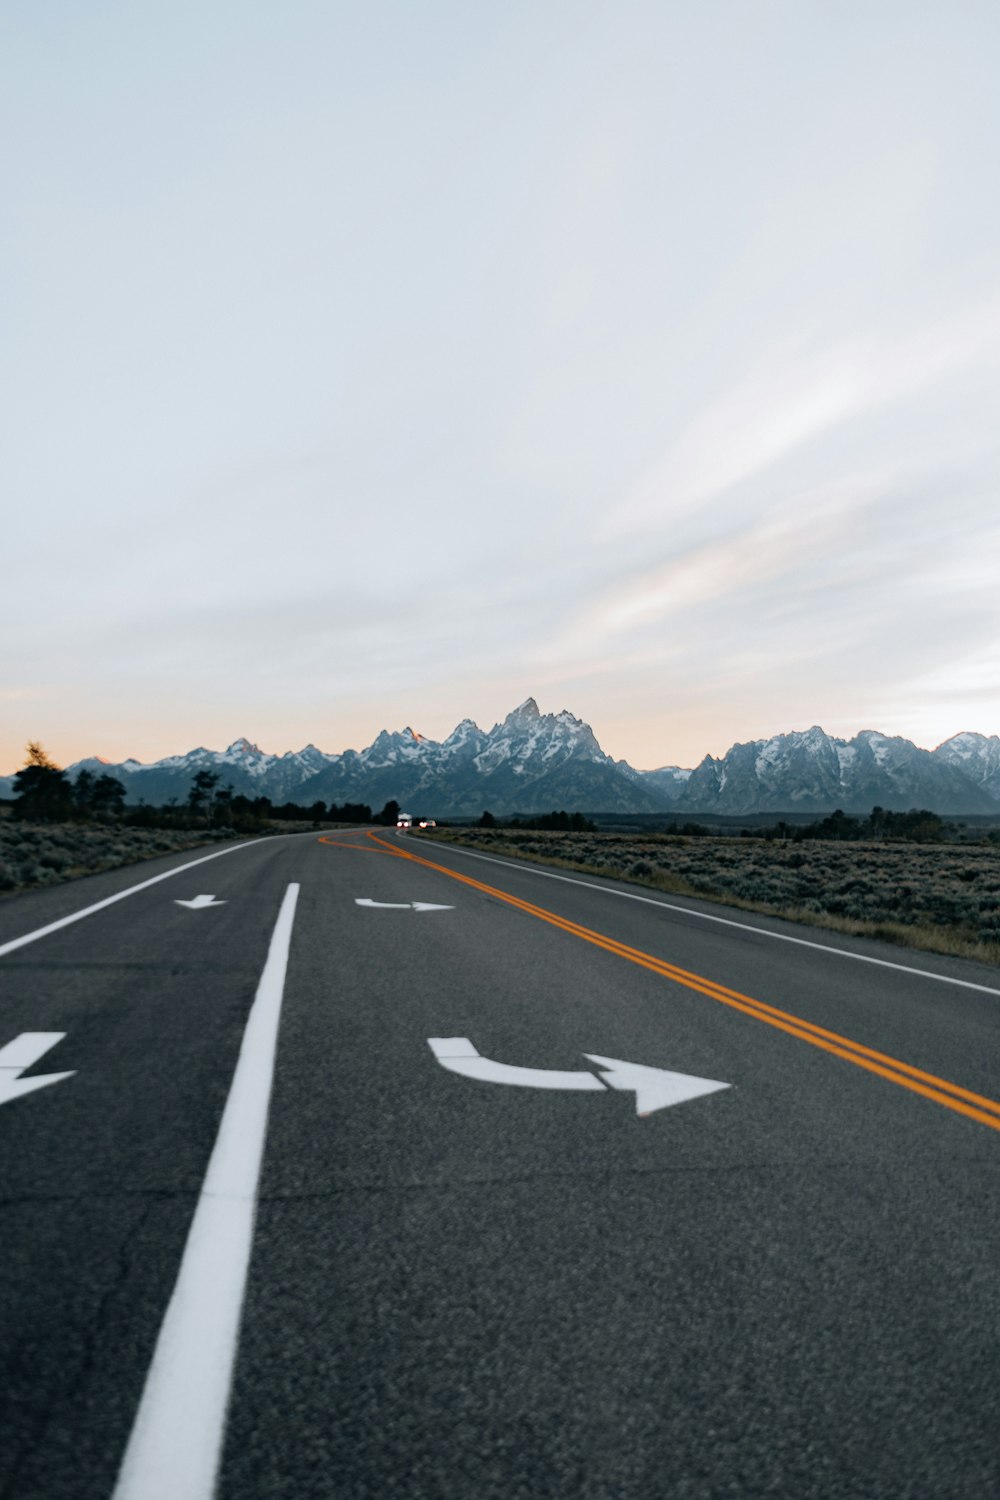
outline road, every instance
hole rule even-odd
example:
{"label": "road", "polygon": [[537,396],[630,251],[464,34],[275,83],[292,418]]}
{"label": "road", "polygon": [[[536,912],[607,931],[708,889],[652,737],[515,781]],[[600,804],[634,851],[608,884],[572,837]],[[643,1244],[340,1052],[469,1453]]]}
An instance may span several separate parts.
{"label": "road", "polygon": [[[803,1500],[962,1500],[1000,1494],[1000,972],[602,881],[493,859],[404,833],[303,834],[175,856],[0,902],[0,1369],[0,1496],[5,1500],[387,1500],[645,1500],[772,1496]],[[17,1084],[54,1073],[70,1075],[21,1093]]]}

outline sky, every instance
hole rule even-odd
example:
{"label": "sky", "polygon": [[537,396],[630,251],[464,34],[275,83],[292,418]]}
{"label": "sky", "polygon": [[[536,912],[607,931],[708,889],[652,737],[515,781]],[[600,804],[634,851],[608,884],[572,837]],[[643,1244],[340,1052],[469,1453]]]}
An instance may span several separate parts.
{"label": "sky", "polygon": [[212,0],[1,1],[0,412],[5,496],[0,546],[0,773],[19,767],[30,739],[63,765],[86,755],[147,760],[248,736],[267,750],[363,748],[385,727],[443,738],[466,716],[488,729],[528,696],[588,721],[605,751],[642,768],[693,764],[736,743],[817,724],[845,738],[870,727],[932,747],[961,730],[1000,733],[1000,12],[993,0],[653,0],[510,0],[500,7],[448,0]]}

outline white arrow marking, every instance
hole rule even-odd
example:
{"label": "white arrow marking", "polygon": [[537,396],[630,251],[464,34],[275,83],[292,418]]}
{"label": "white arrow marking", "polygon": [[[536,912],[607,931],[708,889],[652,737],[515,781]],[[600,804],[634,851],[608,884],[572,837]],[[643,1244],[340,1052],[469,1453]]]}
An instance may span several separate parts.
{"label": "white arrow marking", "polygon": [[583,1054],[606,1070],[601,1077],[610,1088],[623,1091],[635,1091],[637,1115],[645,1116],[659,1109],[677,1104],[732,1087],[728,1083],[627,1062],[591,1054]]}
{"label": "white arrow marking", "polygon": [[526,1068],[498,1063],[482,1056],[466,1037],[429,1038],[428,1042],[438,1061],[448,1070],[476,1080],[538,1088],[593,1091],[607,1088],[635,1092],[637,1115],[646,1116],[657,1110],[731,1087],[726,1083],[590,1054],[585,1055],[606,1070],[600,1078],[591,1073]]}
{"label": "white arrow marking", "polygon": [[420,912],[429,911],[451,910],[455,907],[421,902],[395,903],[385,903],[366,898],[355,898],[355,904],[366,908],[375,909],[412,910]]}
{"label": "white arrow marking", "polygon": [[227,903],[223,901],[216,900],[214,895],[202,894],[190,900],[175,899],[175,903],[191,909],[201,909],[213,906],[220,906]]}
{"label": "white arrow marking", "polygon": [[428,1038],[429,1045],[440,1063],[448,1070],[477,1080],[547,1089],[592,1090],[604,1091],[604,1084],[593,1073],[535,1069],[503,1064],[483,1057],[466,1037],[450,1038]]}
{"label": "white arrow marking", "polygon": [[65,1037],[66,1033],[50,1033],[24,1032],[0,1050],[0,1104],[74,1075],[75,1070],[25,1079],[20,1078],[20,1074],[39,1060],[44,1054]]}

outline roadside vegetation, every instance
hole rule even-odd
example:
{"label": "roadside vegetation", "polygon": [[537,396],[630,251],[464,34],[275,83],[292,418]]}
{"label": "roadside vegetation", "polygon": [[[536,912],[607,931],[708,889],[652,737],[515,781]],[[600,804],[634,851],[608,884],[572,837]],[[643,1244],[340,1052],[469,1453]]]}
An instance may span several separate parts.
{"label": "roadside vegetation", "polygon": [[73,823],[41,824],[9,818],[0,819],[0,894],[53,884],[185,849],[197,847],[233,836],[232,830],[161,829],[153,830],[122,826],[87,826]]}
{"label": "roadside vegetation", "polygon": [[[639,835],[635,834],[531,831],[494,826],[442,829],[419,835],[503,855],[633,882],[670,894],[692,897],[921,949],[1000,965],[1000,844],[993,835],[978,842],[948,843],[937,841],[941,820],[922,813],[910,825],[932,835],[933,842],[916,842],[912,835],[876,839],[830,834],[808,837],[721,837],[708,833]],[[835,830],[844,815],[831,819]]]}
{"label": "roadside vegetation", "polygon": [[126,788],[118,778],[81,769],[74,781],[50,759],[41,745],[30,743],[24,767],[15,775],[15,798],[0,807],[0,895],[65,881],[170,853],[230,839],[261,836],[288,829],[289,823],[325,829],[362,824],[395,825],[400,807],[393,800],[377,815],[364,804],[274,805],[268,797],[248,798],[221,784],[217,772],[197,771],[185,801],[175,798],[163,806],[126,805]]}

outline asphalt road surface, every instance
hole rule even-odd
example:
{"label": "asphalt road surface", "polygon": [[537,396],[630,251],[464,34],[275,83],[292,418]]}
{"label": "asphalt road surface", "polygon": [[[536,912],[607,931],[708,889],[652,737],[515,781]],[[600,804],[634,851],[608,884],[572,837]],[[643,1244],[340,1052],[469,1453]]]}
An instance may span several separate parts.
{"label": "asphalt road surface", "polygon": [[982,1500],[1000,1491],[1000,973],[586,877],[559,875],[398,834],[298,835],[179,855],[0,903],[0,1495],[5,1500],[389,1500],[692,1500],[773,1496],[799,1500]]}

